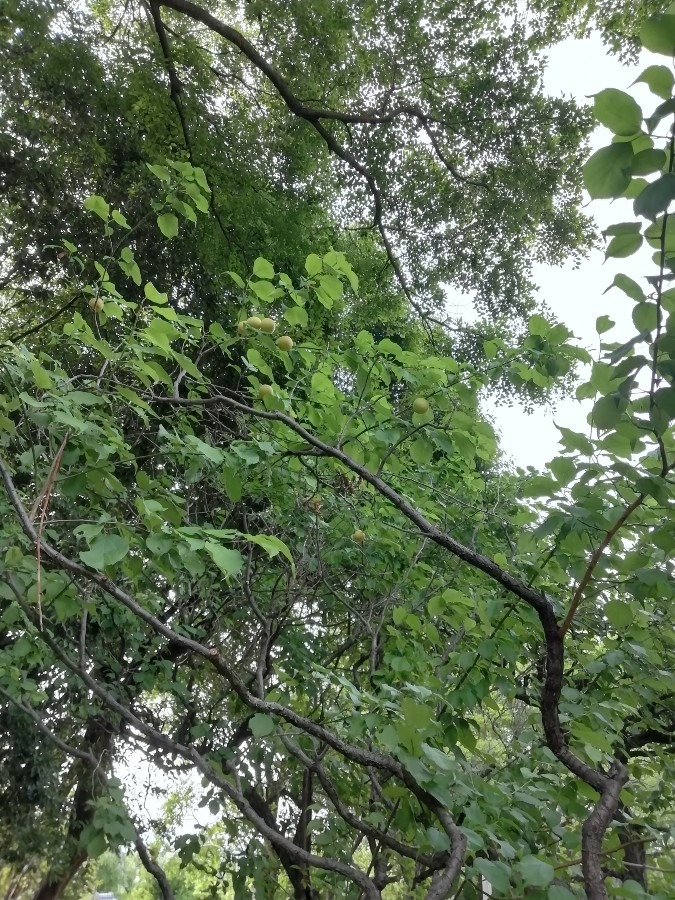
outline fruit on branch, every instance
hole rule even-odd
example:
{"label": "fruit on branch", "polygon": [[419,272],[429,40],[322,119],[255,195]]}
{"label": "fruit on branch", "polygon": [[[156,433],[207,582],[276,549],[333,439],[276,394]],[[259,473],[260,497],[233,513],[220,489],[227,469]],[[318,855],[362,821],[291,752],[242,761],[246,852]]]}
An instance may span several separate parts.
{"label": "fruit on branch", "polygon": [[287,335],[283,335],[277,339],[276,344],[279,349],[284,352],[289,352],[293,346],[294,343],[291,337]]}

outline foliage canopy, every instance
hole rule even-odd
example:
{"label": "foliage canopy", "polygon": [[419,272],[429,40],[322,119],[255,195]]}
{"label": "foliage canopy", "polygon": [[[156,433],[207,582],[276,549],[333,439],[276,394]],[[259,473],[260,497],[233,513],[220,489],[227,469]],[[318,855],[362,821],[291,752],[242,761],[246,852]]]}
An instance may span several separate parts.
{"label": "foliage canopy", "polygon": [[[633,305],[634,335],[612,343],[610,316],[598,316],[598,359],[576,345],[568,329],[532,308],[526,287],[532,257],[556,260],[586,245],[588,226],[578,213],[578,172],[587,114],[539,91],[537,57],[525,28],[484,4],[211,4],[173,0],[140,6],[23,3],[4,7],[2,64],[4,317],[0,361],[0,762],[6,794],[0,821],[0,857],[13,879],[41,852],[39,900],[57,900],[86,861],[132,845],[164,900],[201,891],[224,898],[476,898],[484,896],[554,900],[671,896],[674,707],[672,685],[675,422],[675,245],[672,241],[674,81],[670,67],[655,62],[641,76],[656,98],[653,113],[612,87],[594,97],[594,115],[614,136],[583,165],[583,182],[592,198],[631,198],[635,217],[606,229],[606,256],[621,258],[651,246],[654,270],[643,285],[619,274],[613,284]],[[500,463],[494,430],[480,413],[480,392],[506,382],[545,397],[581,362],[591,373],[576,394],[593,402],[587,435],[561,428],[561,452],[543,474],[512,473]],[[192,830],[176,812],[150,824],[132,808],[119,763],[140,752],[163,773],[190,773],[209,824]],[[491,315],[472,352],[431,316],[444,282],[474,291],[479,309]],[[669,58],[675,53],[675,7],[641,25],[644,46]],[[67,60],[76,73],[56,105],[53,78]],[[184,870],[206,874],[197,889],[180,880]]]}

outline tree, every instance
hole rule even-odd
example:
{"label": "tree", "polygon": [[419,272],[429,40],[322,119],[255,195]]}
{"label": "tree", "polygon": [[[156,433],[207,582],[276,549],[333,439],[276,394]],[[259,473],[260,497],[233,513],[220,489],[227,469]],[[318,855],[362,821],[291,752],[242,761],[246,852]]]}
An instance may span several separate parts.
{"label": "tree", "polygon": [[[1,380],[2,532],[0,697],[33,731],[51,783],[68,786],[58,767],[74,773],[63,850],[44,880],[41,895],[60,896],[77,861],[132,844],[166,900],[179,884],[149,849],[145,823],[132,817],[111,757],[125,748],[141,748],[160,769],[194,771],[202,780],[201,798],[224,832],[219,858],[235,897],[278,897],[288,884],[293,897],[479,897],[488,882],[493,896],[545,898],[667,897],[674,705],[666,664],[672,645],[673,376],[669,281],[675,256],[669,237],[674,143],[656,146],[661,125],[673,115],[673,75],[662,65],[642,75],[660,101],[644,132],[642,110],[623,92],[610,90],[595,97],[595,115],[618,139],[588,160],[583,175],[592,197],[632,197],[637,220],[609,228],[607,255],[623,256],[647,243],[657,251],[648,293],[623,275],[614,284],[635,302],[633,339],[620,345],[605,342],[579,395],[594,398],[590,436],[561,429],[563,451],[543,476],[514,475],[499,465],[493,431],[479,413],[478,393],[506,371],[545,390],[587,354],[574,345],[566,328],[534,313],[520,344],[494,333],[477,362],[439,353],[420,333],[413,348],[346,326],[359,304],[360,280],[342,250],[307,254],[303,270],[286,271],[262,256],[229,276],[236,305],[226,323],[204,320],[145,275],[132,216],[97,193],[84,200],[90,234],[80,247],[68,238],[61,243],[74,303],[57,325],[40,327],[40,347],[5,339]],[[182,242],[198,212],[206,218],[213,191],[201,167],[176,159],[148,170],[158,186],[148,202],[155,241]],[[644,46],[670,56],[675,52],[675,14],[643,25]],[[200,865],[213,832],[172,835],[171,845],[186,865]],[[345,324],[329,342],[323,328],[327,312]],[[610,317],[599,317],[598,334],[611,332]],[[40,806],[50,798],[38,781]]]}
{"label": "tree", "polygon": [[[361,274],[367,295],[404,293],[419,309],[442,311],[445,282],[472,294],[482,311],[528,314],[533,302],[528,273],[534,259],[556,262],[586,249],[592,234],[579,210],[579,168],[590,119],[570,101],[546,97],[540,86],[542,58],[529,48],[525,27],[478,3],[458,7],[428,3],[416,17],[405,3],[381,10],[348,3],[310,8],[301,3],[218,4],[209,12],[194,4],[97,4],[91,12],[67,0],[55,4],[6,2],[2,59],[4,256],[21,327],[39,325],[41,312],[71,298],[53,290],[66,279],[54,252],[39,250],[27,237],[40,232],[44,242],[59,245],[64,232],[80,249],[93,250],[79,200],[83,194],[102,194],[114,207],[123,204],[135,226],[135,251],[149,279],[185,296],[193,313],[227,322],[230,304],[225,269],[247,269],[259,252],[286,268],[299,267],[309,251],[346,250]],[[146,204],[155,184],[145,165],[178,154],[208,174],[211,212],[168,255],[158,242]],[[66,85],[55,104],[53,84]],[[25,116],[26,101],[38,115]]]}

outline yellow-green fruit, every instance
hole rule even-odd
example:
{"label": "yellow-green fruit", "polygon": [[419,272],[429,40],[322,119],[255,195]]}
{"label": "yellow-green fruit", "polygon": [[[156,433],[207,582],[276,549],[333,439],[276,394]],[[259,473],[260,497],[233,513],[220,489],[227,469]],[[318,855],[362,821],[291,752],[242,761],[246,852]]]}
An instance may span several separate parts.
{"label": "yellow-green fruit", "polygon": [[103,309],[104,301],[100,298],[93,298],[93,297],[88,300],[89,307],[92,311],[99,312]]}
{"label": "yellow-green fruit", "polygon": [[284,352],[289,352],[294,344],[293,339],[289,336],[285,335],[277,338],[276,344],[279,349]]}
{"label": "yellow-green fruit", "polygon": [[423,414],[427,412],[429,408],[429,403],[426,399],[422,397],[417,397],[413,402],[413,411],[418,414]]}
{"label": "yellow-green fruit", "polygon": [[243,321],[239,321],[236,328],[238,336],[242,336],[245,334],[246,328],[246,323]]}
{"label": "yellow-green fruit", "polygon": [[260,399],[271,396],[273,393],[273,389],[271,385],[267,384],[263,384],[259,386],[258,395]]}
{"label": "yellow-green fruit", "polygon": [[366,535],[364,531],[358,529],[353,533],[352,537],[355,542],[362,543],[365,541]]}
{"label": "yellow-green fruit", "polygon": [[246,320],[246,324],[252,328],[257,329],[261,328],[262,321],[260,317],[256,316],[251,316]]}
{"label": "yellow-green fruit", "polygon": [[275,321],[269,317],[265,317],[261,320],[260,329],[264,332],[270,334],[274,332],[276,325]]}

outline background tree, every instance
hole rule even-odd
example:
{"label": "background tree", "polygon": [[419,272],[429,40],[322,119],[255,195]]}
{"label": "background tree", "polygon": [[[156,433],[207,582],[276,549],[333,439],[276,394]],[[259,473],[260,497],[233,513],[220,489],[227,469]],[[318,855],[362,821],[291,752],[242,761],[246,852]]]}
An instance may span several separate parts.
{"label": "background tree", "polygon": [[[221,322],[198,318],[191,291],[159,279],[159,252],[145,264],[140,234],[171,248],[205,227],[215,192],[195,158],[151,163],[137,217],[96,193],[83,197],[82,241],[64,240],[53,256],[63,268],[52,290],[72,305],[32,333],[17,337],[10,317],[2,358],[2,635],[0,689],[6,716],[21,714],[34,732],[44,773],[15,772],[12,736],[3,744],[3,766],[16,781],[33,779],[40,816],[51,807],[69,811],[52,831],[40,896],[59,897],[84,860],[133,844],[165,900],[180,886],[155,859],[206,869],[213,892],[297,897],[478,897],[486,879],[495,897],[645,896],[651,864],[657,869],[646,896],[667,898],[673,704],[666,668],[671,645],[672,375],[668,297],[672,142],[662,151],[642,128],[642,112],[627,95],[610,91],[595,98],[596,115],[621,139],[591,158],[583,173],[592,196],[635,196],[635,213],[653,224],[622,223],[609,232],[608,255],[621,255],[651,241],[658,253],[649,296],[623,276],[615,283],[635,301],[636,336],[624,345],[605,344],[580,395],[594,397],[591,437],[562,430],[563,450],[546,475],[524,481],[499,468],[493,431],[478,413],[478,393],[506,373],[545,392],[586,353],[571,344],[568,329],[534,313],[520,343],[495,329],[476,361],[442,354],[421,328],[403,343],[353,327],[355,311],[367,314],[358,277],[342,250],[320,248],[286,270],[258,255],[248,267],[218,273],[228,286],[229,316]],[[220,822],[218,871],[209,869],[214,830],[168,836],[169,847],[148,849],[149,824],[131,809],[115,770],[115,755],[139,750],[162,771],[192,771],[203,779],[200,800]],[[342,119],[301,101],[241,37],[191,4],[180,3],[176,22],[158,21],[159,6],[148,9],[156,32],[192,38],[193,22],[238,48],[277,92],[270,100],[304,120],[334,150]],[[380,252],[421,308],[428,298],[399,238],[387,248],[391,217],[379,222]],[[353,150],[368,156],[382,136],[417,115],[399,109],[390,121],[353,121]],[[672,112],[672,74],[663,66],[644,75],[661,102],[646,126],[653,133]],[[645,24],[645,46],[672,56],[675,16]],[[324,220],[339,221],[346,188],[341,185]],[[20,835],[9,864],[31,856]],[[372,203],[381,188],[359,170]],[[363,52],[371,62],[376,48],[364,27]],[[488,174],[494,161],[478,153],[474,164]],[[611,320],[599,317],[598,333],[611,331]],[[327,341],[327,322],[342,323]],[[410,157],[430,151],[412,143]]]}

